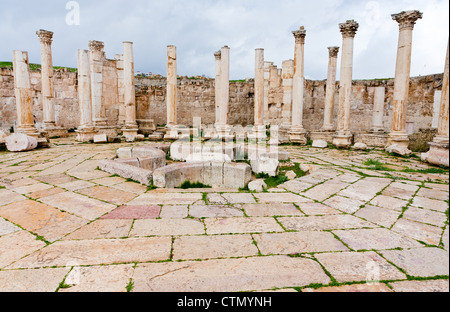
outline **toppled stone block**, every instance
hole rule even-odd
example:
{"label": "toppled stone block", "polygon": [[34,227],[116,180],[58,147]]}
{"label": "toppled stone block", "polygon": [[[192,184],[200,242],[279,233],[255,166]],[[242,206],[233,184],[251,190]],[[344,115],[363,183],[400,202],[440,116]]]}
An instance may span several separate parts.
{"label": "toppled stone block", "polygon": [[153,133],[149,135],[148,134],[148,139],[151,141],[159,141],[163,139],[164,137],[164,133],[160,132],[155,132]]}
{"label": "toppled stone block", "polygon": [[15,133],[5,138],[5,141],[7,149],[12,152],[18,152],[29,151],[34,149],[37,148],[38,144],[38,140],[36,138],[25,135],[26,134]]}
{"label": "toppled stone block", "polygon": [[7,136],[8,137],[10,135],[8,131],[7,133],[5,130],[0,129],[0,143],[4,143]]}
{"label": "toppled stone block", "polygon": [[188,156],[186,160],[187,163],[200,162],[208,162],[206,161],[213,162],[230,162],[232,161],[230,157],[228,155],[220,153],[193,153]]}
{"label": "toppled stone block", "polygon": [[367,150],[368,146],[364,143],[357,143],[353,146],[354,150],[363,150],[361,151]]}
{"label": "toppled stone block", "polygon": [[412,152],[408,148],[399,146],[398,147],[397,143],[386,148],[386,152],[391,153],[393,153],[402,156],[407,156],[407,157],[411,156]]}
{"label": "toppled stone block", "polygon": [[108,136],[107,140],[109,144],[110,143],[121,143],[122,141],[121,142],[121,137],[117,136]]}
{"label": "toppled stone block", "polygon": [[185,181],[198,182],[214,187],[239,188],[243,188],[250,182],[251,176],[251,170],[250,166],[244,163],[229,163],[207,162],[201,163],[180,163],[167,166],[155,170],[153,176],[153,182],[155,186],[163,188],[171,188],[180,187]]}
{"label": "toppled stone block", "polygon": [[153,178],[153,173],[152,171],[130,165],[116,161],[110,160],[102,160],[100,163],[100,169],[111,174],[116,174],[126,179],[131,179],[145,185],[150,185]]}
{"label": "toppled stone block", "polygon": [[319,148],[326,148],[328,147],[328,143],[326,141],[322,140],[316,140],[314,141],[313,142],[312,147]]}
{"label": "toppled stone block", "polygon": [[293,171],[290,171],[286,172],[286,177],[290,180],[294,180],[297,176],[295,172]]}
{"label": "toppled stone block", "polygon": [[125,148],[119,148],[116,152],[117,156],[119,159],[126,158],[132,158],[133,156],[132,152],[132,148],[131,147],[127,147]]}
{"label": "toppled stone block", "polygon": [[267,184],[263,181],[265,180],[256,180],[249,183],[248,188],[250,191],[261,192],[263,192],[266,188],[267,190]]}
{"label": "toppled stone block", "polygon": [[251,165],[252,171],[256,174],[262,173],[267,174],[272,177],[274,177],[278,175],[279,163],[280,162],[276,159],[261,155],[258,159],[251,160]]}
{"label": "toppled stone block", "polygon": [[108,143],[108,138],[106,134],[98,134],[100,135],[95,135],[94,138],[94,143]]}

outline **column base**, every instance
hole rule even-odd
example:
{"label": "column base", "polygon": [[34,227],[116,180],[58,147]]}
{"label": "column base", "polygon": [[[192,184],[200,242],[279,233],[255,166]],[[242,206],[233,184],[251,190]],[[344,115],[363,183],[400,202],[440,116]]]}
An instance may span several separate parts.
{"label": "column base", "polygon": [[449,167],[449,137],[441,137],[437,136],[433,142],[429,143],[430,147],[430,151],[421,155],[422,161],[427,162],[434,165]]}
{"label": "column base", "polygon": [[167,126],[166,131],[166,133],[164,137],[165,140],[170,140],[189,139],[190,135],[190,131],[189,128],[182,127],[177,125],[172,125],[174,126]]}
{"label": "column base", "polygon": [[118,131],[116,127],[108,126],[94,126],[94,128],[97,132],[97,134],[106,134],[108,138],[109,137],[117,137],[118,135]]}
{"label": "column base", "polygon": [[44,122],[43,125],[42,130],[43,128],[42,134],[49,138],[57,138],[66,137],[69,135],[67,129],[60,127],[58,127],[53,123]]}
{"label": "column base", "polygon": [[310,132],[310,139],[313,141],[321,140],[325,141],[330,144],[334,143],[333,142],[333,137],[335,133],[335,131],[331,130],[318,130],[320,131],[316,131]]}
{"label": "column base", "polygon": [[339,132],[339,131],[333,136],[333,140],[332,143],[335,147],[345,149],[350,149],[353,143],[353,135],[349,132]]}
{"label": "column base", "polygon": [[308,140],[307,139],[307,135],[306,131],[302,128],[293,127],[289,132],[289,141],[292,143],[294,143],[302,145],[307,145]]}
{"label": "column base", "polygon": [[408,148],[409,144],[409,137],[407,133],[405,132],[390,132],[388,136],[387,146],[397,145],[398,146],[402,148]]}
{"label": "column base", "polygon": [[269,139],[269,144],[272,145],[276,145],[285,144],[289,143],[289,136],[290,126],[285,124],[281,124],[279,127],[278,133],[278,137],[277,138],[271,137],[270,141]]}
{"label": "column base", "polygon": [[17,129],[17,133],[22,133],[31,137],[33,137],[37,139],[40,135],[40,133],[39,133],[34,125],[25,125],[21,126],[18,126]]}
{"label": "column base", "polygon": [[388,134],[383,132],[374,133],[370,132],[371,133],[362,133],[358,135],[355,135],[355,140],[356,142],[360,142],[366,144],[368,147],[385,148],[387,144],[388,138]]}
{"label": "column base", "polygon": [[250,132],[247,136],[248,140],[251,141],[264,141],[264,143],[267,139],[266,127],[264,126],[254,126],[254,127],[251,134]]}
{"label": "column base", "polygon": [[138,125],[139,132],[145,135],[148,134],[152,134],[157,129],[155,124],[154,120],[136,120]]}
{"label": "column base", "polygon": [[93,141],[94,137],[97,133],[97,131],[93,128],[81,128],[76,131],[77,135],[77,136],[76,140],[80,142],[86,143],[87,142]]}
{"label": "column base", "polygon": [[138,130],[140,130],[136,127],[137,128],[123,128],[122,131],[122,136],[125,138],[126,142],[134,142],[136,139],[138,135]]}

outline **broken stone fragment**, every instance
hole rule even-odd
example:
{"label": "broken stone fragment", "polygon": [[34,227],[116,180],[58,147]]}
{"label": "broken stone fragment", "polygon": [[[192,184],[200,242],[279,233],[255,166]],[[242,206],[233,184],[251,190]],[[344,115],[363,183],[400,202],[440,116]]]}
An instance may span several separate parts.
{"label": "broken stone fragment", "polygon": [[262,180],[257,180],[253,181],[248,184],[248,188],[250,191],[263,192],[266,188],[267,190],[267,184],[261,179]]}
{"label": "broken stone fragment", "polygon": [[328,143],[326,141],[322,140],[315,140],[312,145],[312,147],[319,148],[326,148],[328,147]]}
{"label": "broken stone fragment", "polygon": [[37,148],[38,144],[38,140],[36,138],[28,136],[24,134],[16,133],[6,137],[5,141],[7,149],[12,152],[18,152],[29,151],[34,149]]}

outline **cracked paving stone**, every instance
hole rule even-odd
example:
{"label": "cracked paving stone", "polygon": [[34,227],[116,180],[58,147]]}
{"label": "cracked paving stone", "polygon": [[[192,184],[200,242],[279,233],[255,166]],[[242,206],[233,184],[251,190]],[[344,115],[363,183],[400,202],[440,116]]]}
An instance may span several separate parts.
{"label": "cracked paving stone", "polygon": [[442,229],[438,227],[404,219],[402,218],[392,227],[392,231],[396,232],[408,237],[433,245],[439,245],[442,233]]}
{"label": "cracked paving stone", "polygon": [[286,204],[279,203],[275,204],[247,204],[242,206],[248,216],[253,217],[260,217],[281,216],[302,216],[304,215],[295,205],[291,204]]}
{"label": "cracked paving stone", "polygon": [[205,230],[204,225],[201,221],[192,219],[161,219],[153,220],[150,219],[146,220],[135,220],[133,227],[130,233],[130,237],[158,236],[169,236],[192,235],[200,235],[205,234]]}
{"label": "cracked paving stone", "polygon": [[46,246],[47,245],[43,241],[37,240],[36,236],[33,235],[28,232],[24,231],[18,231],[13,233],[5,235],[0,238],[0,246],[2,247],[2,251],[0,254],[0,269],[5,267],[10,264],[20,259],[29,254]]}
{"label": "cracked paving stone", "polygon": [[206,230],[208,234],[216,234],[239,233],[249,233],[272,232],[280,232],[284,231],[282,227],[278,224],[274,218],[256,217],[250,217],[248,218],[215,218],[205,219]]}
{"label": "cracked paving stone", "polygon": [[53,268],[51,269],[17,270],[0,271],[0,292],[17,292],[21,293],[32,292],[55,292],[71,268]]}
{"label": "cracked paving stone", "polygon": [[202,205],[191,205],[189,209],[189,215],[195,218],[209,218],[232,217],[243,217],[244,213],[240,209],[229,206],[221,205],[208,205],[210,206]]}
{"label": "cracked paving stone", "polygon": [[332,287],[323,287],[318,289],[308,288],[303,289],[302,292],[328,293],[328,292],[332,293],[333,292],[352,293],[365,292],[369,293],[388,292],[393,292],[386,284],[380,283],[366,283],[364,284],[359,284],[347,285]]}
{"label": "cracked paving stone", "polygon": [[325,216],[294,217],[283,217],[277,218],[280,223],[288,230],[300,231],[319,230],[348,229],[361,228],[372,228],[378,226],[372,223],[371,223],[350,215],[327,215]]}
{"label": "cracked paving stone", "polygon": [[87,225],[65,237],[64,240],[82,240],[97,239],[118,238],[127,237],[132,225],[133,220],[105,220],[101,219]]}
{"label": "cracked paving stone", "polygon": [[449,280],[416,280],[418,281],[412,280],[414,281],[402,281],[390,283],[389,284],[395,292],[406,292],[410,293],[423,292],[449,292]]}
{"label": "cracked paving stone", "polygon": [[402,211],[396,211],[382,208],[370,205],[366,205],[366,206],[358,211],[355,215],[356,216],[363,218],[369,221],[382,226],[389,228],[397,221]]}
{"label": "cracked paving stone", "polygon": [[318,263],[313,260],[301,258],[292,258],[285,256],[273,256],[269,257],[255,257],[239,259],[231,259],[166,263],[140,264],[135,269],[134,278],[135,286],[132,292],[226,292],[249,291],[260,289],[267,289],[305,286],[314,283],[328,284],[331,280],[324,272]]}

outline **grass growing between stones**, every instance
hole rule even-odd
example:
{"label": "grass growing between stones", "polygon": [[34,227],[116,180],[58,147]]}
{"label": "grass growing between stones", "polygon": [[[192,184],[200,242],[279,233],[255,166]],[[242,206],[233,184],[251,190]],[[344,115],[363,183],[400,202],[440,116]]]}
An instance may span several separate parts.
{"label": "grass growing between stones", "polygon": [[177,189],[193,189],[210,188],[208,189],[212,188],[212,186],[203,184],[204,183],[198,182],[194,182],[186,181]]}

